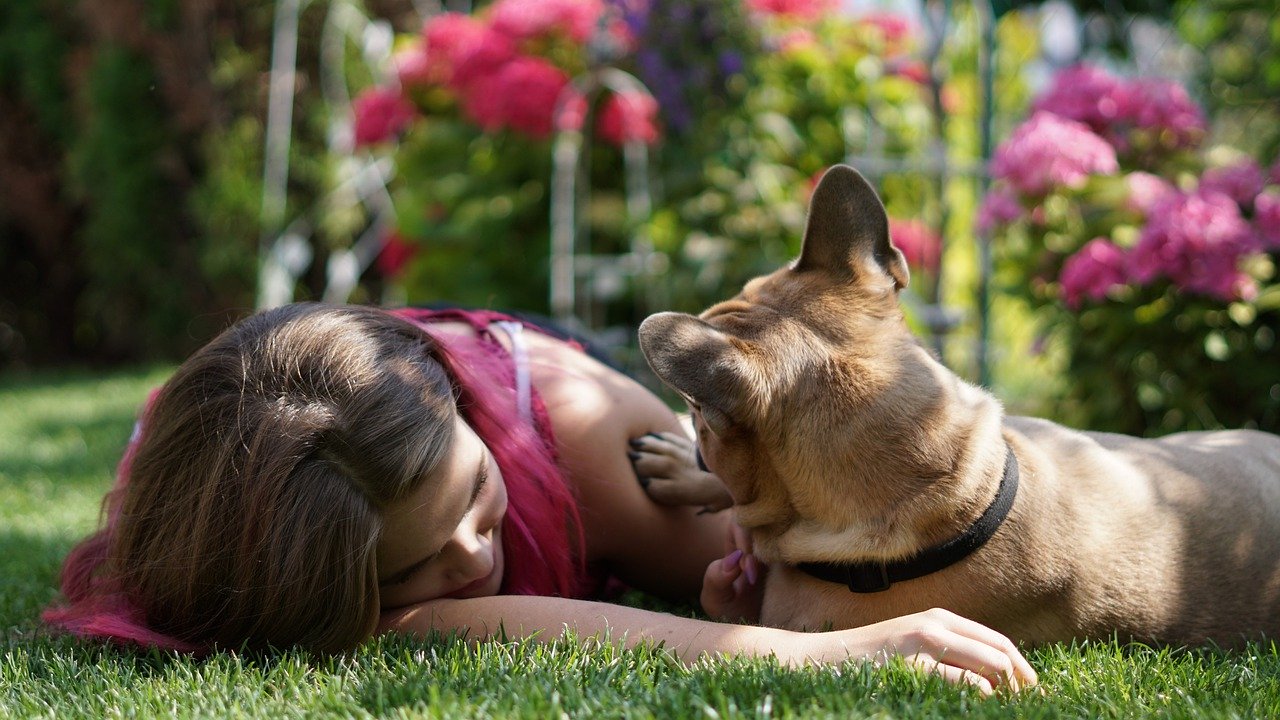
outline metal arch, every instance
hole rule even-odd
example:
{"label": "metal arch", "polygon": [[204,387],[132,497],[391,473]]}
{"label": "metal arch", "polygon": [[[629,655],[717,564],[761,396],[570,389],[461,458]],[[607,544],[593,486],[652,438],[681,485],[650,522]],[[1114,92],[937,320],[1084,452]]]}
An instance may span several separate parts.
{"label": "metal arch", "polygon": [[[311,0],[279,0],[273,23],[272,55],[264,161],[257,306],[261,309],[285,304],[293,299],[297,281],[315,257],[309,238],[314,228],[308,212],[285,224],[294,96],[297,71],[298,24],[301,13],[311,4]],[[354,159],[347,178],[317,203],[321,206],[334,196],[353,195],[357,202],[371,206],[374,219],[351,247],[333,252],[328,261],[323,299],[329,302],[345,302],[365,269],[373,262],[385,241],[385,231],[396,215],[387,187],[395,171],[392,160],[367,155]],[[346,41],[356,40],[366,64],[377,76],[390,58],[393,33],[386,21],[370,21],[353,0],[331,0],[322,31],[320,83],[325,103],[330,107],[350,107],[350,96],[345,83]],[[331,123],[327,141],[331,153],[350,154],[352,127],[344,115],[337,115]],[[414,0],[418,11],[439,6],[426,0]],[[394,77],[380,79],[394,82]]]}
{"label": "metal arch", "polygon": [[[661,270],[666,257],[655,251],[643,223],[652,213],[652,199],[649,187],[649,156],[646,144],[638,139],[627,140],[623,148],[627,216],[633,228],[629,252],[622,256],[603,257],[580,254],[579,230],[578,206],[590,192],[579,187],[578,175],[582,170],[583,149],[587,134],[585,119],[578,128],[565,121],[570,113],[580,112],[578,102],[585,102],[588,109],[593,98],[604,90],[624,96],[634,93],[651,95],[645,85],[632,75],[616,68],[602,66],[574,79],[558,97],[553,117],[553,127],[557,128],[552,154],[551,243],[549,304],[552,315],[558,321],[579,330],[588,329],[591,298],[583,302],[577,288],[579,277],[596,271],[607,264],[626,274],[644,279]],[[642,283],[646,301],[653,308],[657,290],[652,283]]]}

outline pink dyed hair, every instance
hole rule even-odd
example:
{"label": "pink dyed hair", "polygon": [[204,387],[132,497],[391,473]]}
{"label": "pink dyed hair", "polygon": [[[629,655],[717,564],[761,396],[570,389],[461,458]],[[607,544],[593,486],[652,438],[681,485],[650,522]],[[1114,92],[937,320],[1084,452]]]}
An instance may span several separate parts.
{"label": "pink dyed hair", "polygon": [[[543,431],[518,418],[512,361],[501,348],[481,342],[462,342],[435,337],[441,351],[438,357],[455,383],[458,408],[464,419],[487,445],[501,469],[510,502],[503,523],[503,555],[516,561],[507,564],[502,589],[505,594],[575,597],[588,591],[581,533],[576,531],[581,525],[576,501],[556,463],[555,441],[544,409],[538,401],[534,411]],[[433,311],[406,309],[394,314],[419,323],[433,316]],[[508,318],[492,312],[473,313],[485,321]],[[447,311],[460,316],[462,311]]]}
{"label": "pink dyed hair", "polygon": [[[514,399],[512,362],[501,349],[481,342],[442,341],[433,335],[436,357],[452,380],[459,412],[489,447],[503,474],[510,504],[503,522],[504,553],[508,559],[502,589],[507,594],[577,596],[589,590],[577,503],[556,462],[554,441],[544,407],[534,399],[541,429],[519,420]],[[200,654],[212,650],[210,643],[191,642],[149,627],[141,607],[130,600],[130,591],[112,571],[108,554],[121,520],[121,510],[135,456],[147,430],[147,417],[157,393],[153,393],[119,465],[114,486],[104,500],[104,527],[80,543],[69,553],[61,572],[61,588],[67,602],[47,608],[41,617],[46,623],[77,636]],[[392,313],[421,327],[432,317],[431,311],[408,310]]]}

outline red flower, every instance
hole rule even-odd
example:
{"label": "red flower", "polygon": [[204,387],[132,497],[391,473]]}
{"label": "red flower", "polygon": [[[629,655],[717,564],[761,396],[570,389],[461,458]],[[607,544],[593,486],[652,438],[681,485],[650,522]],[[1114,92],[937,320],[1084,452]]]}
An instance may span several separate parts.
{"label": "red flower", "polygon": [[889,12],[874,12],[859,18],[862,23],[876,29],[883,40],[886,54],[894,55],[903,51],[913,32],[912,24],[905,16]]}
{"label": "red flower", "polygon": [[600,137],[607,142],[619,146],[632,141],[638,141],[651,145],[657,142],[660,136],[656,121],[658,110],[658,102],[646,92],[626,92],[611,95],[605,101],[600,112],[597,128]]}
{"label": "red flower", "polygon": [[391,138],[407,127],[416,115],[416,108],[396,90],[376,87],[363,91],[353,102],[355,146],[359,147],[378,143]]}
{"label": "red flower", "polygon": [[419,250],[418,245],[407,242],[397,231],[393,230],[388,233],[383,246],[375,260],[375,266],[384,278],[394,278],[400,275],[404,268]]}
{"label": "red flower", "polygon": [[923,61],[902,59],[898,61],[890,62],[887,67],[889,73],[912,81],[920,85],[927,85],[930,80],[929,70]]}
{"label": "red flower", "polygon": [[497,130],[508,126],[537,138],[544,138],[550,134],[556,101],[569,82],[567,75],[556,66],[540,58],[530,57],[519,57],[505,64],[494,74],[479,78],[467,92],[464,107],[468,115],[486,130]]}
{"label": "red flower", "polygon": [[766,15],[776,15],[801,20],[817,20],[837,7],[836,0],[747,0],[747,5],[750,10]]}
{"label": "red flower", "polygon": [[599,18],[604,13],[604,4],[599,0],[499,0],[491,8],[491,19],[494,29],[517,41],[559,32],[580,43],[586,42],[594,31]]}
{"label": "red flower", "polygon": [[479,31],[460,41],[452,51],[453,63],[453,71],[449,83],[454,89],[464,93],[469,91],[474,85],[495,75],[518,56],[515,44],[509,37],[486,26],[481,26]]}

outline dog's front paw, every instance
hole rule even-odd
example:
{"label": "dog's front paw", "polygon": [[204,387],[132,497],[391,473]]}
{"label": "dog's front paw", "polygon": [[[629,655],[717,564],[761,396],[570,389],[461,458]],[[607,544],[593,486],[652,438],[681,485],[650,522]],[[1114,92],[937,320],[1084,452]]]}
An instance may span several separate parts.
{"label": "dog's front paw", "polygon": [[716,475],[699,469],[696,462],[695,445],[687,438],[675,433],[665,432],[648,434],[630,441],[631,449],[628,454],[636,471],[637,478],[652,500],[667,505],[698,505],[712,511],[724,510],[732,505],[732,499],[724,485]]}

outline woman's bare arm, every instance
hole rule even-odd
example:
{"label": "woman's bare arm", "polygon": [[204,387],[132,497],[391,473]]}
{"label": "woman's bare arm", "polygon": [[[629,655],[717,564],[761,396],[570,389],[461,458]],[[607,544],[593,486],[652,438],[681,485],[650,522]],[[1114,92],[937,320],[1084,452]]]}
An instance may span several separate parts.
{"label": "woman's bare arm", "polygon": [[497,596],[460,600],[437,600],[387,614],[379,630],[425,635],[433,630],[458,631],[473,641],[502,636],[515,639],[530,638],[547,643],[569,632],[634,647],[644,644],[659,646],[687,665],[704,658],[773,656],[786,666],[838,664],[849,660],[879,662],[900,654],[909,663],[955,682],[969,682],[989,693],[995,687],[1018,688],[1035,682],[1035,673],[1008,639],[981,625],[944,610],[933,610],[855,629],[820,633],[802,633],[763,627],[723,624],[597,602],[537,596]]}

